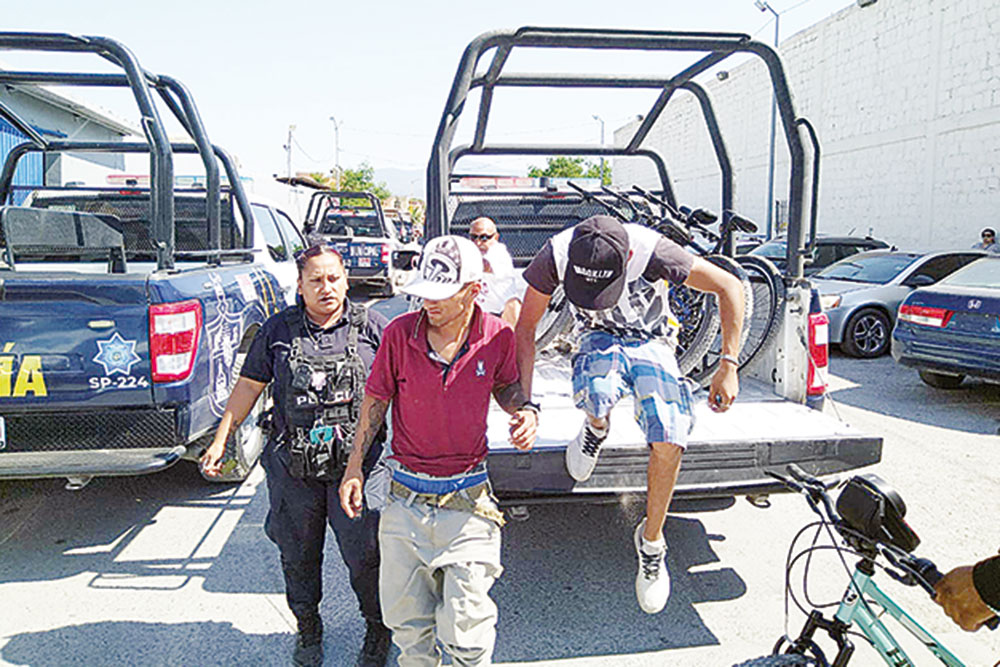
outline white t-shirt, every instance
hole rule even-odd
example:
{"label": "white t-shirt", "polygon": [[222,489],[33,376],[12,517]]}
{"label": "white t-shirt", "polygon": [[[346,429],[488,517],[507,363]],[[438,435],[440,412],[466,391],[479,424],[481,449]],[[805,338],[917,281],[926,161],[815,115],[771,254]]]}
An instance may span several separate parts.
{"label": "white t-shirt", "polygon": [[484,311],[496,314],[501,313],[507,301],[517,295],[515,286],[513,262],[505,245],[499,242],[492,245],[484,255],[484,260],[489,263],[491,271],[483,273],[482,289],[477,301]]}

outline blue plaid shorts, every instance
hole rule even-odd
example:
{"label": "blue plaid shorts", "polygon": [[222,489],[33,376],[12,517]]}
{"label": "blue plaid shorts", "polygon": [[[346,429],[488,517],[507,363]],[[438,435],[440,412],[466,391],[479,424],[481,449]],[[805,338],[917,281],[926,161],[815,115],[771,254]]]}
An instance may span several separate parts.
{"label": "blue plaid shorts", "polygon": [[668,442],[684,448],[694,423],[692,390],[687,380],[681,377],[672,348],[662,341],[624,338],[597,329],[583,335],[578,352],[572,359],[574,400],[577,407],[598,418],[606,417],[628,390],[633,394],[635,406],[635,419],[645,434],[648,442]]}

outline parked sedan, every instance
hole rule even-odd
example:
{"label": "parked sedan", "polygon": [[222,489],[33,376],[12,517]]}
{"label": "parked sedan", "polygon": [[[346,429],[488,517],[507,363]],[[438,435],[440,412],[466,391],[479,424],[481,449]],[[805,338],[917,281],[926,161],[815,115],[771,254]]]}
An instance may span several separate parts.
{"label": "parked sedan", "polygon": [[[840,260],[858,253],[876,249],[889,248],[889,244],[883,241],[869,237],[835,236],[818,235],[811,257],[807,258],[805,266],[805,275],[812,275]],[[773,262],[780,271],[785,272],[787,246],[785,237],[781,236],[773,239],[751,250],[749,254],[765,257]]]}
{"label": "parked sedan", "polygon": [[957,271],[934,286],[913,291],[901,304],[892,338],[892,355],[899,363],[918,369],[920,378],[933,387],[949,389],[958,387],[966,375],[1000,382],[1000,257],[990,256],[978,260]]}
{"label": "parked sedan", "polygon": [[814,275],[811,280],[820,293],[821,303],[830,320],[829,342],[840,345],[842,351],[851,356],[869,358],[880,356],[889,351],[891,333],[899,304],[916,288],[932,285],[985,254],[976,250],[940,252],[927,254],[885,250],[877,250],[855,255],[834,264]]}

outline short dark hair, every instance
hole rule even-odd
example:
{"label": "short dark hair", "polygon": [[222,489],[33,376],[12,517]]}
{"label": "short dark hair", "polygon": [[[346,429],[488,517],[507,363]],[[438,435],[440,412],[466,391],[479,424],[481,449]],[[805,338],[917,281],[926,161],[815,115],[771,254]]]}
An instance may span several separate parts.
{"label": "short dark hair", "polygon": [[325,242],[321,242],[312,245],[295,253],[294,256],[298,271],[298,275],[301,277],[307,261],[321,254],[330,254],[336,257],[344,267],[344,261],[342,256],[335,247]]}

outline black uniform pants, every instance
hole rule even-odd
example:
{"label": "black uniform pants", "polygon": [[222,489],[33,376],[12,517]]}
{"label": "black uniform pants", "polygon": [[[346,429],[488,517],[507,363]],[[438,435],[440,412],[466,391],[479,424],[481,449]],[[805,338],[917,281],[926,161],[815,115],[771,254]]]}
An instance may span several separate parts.
{"label": "black uniform pants", "polygon": [[[379,512],[366,507],[360,518],[351,521],[344,512],[339,501],[339,484],[292,478],[289,472],[289,458],[286,449],[269,442],[262,454],[261,461],[266,473],[270,507],[265,523],[265,533],[279,547],[286,588],[286,600],[297,619],[317,612],[322,593],[322,569],[326,524],[330,525],[337,540],[341,555],[349,571],[351,585],[358,599],[361,612],[365,619],[382,622],[378,593],[379,565],[378,530]],[[369,452],[363,468],[367,482],[371,481],[372,471],[381,453],[381,446],[374,445]],[[385,474],[385,469],[380,465],[374,475]]]}

